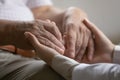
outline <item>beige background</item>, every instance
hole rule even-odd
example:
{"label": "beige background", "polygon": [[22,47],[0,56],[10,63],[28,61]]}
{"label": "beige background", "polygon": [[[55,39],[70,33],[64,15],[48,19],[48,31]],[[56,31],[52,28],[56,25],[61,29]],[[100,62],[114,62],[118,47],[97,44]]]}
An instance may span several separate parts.
{"label": "beige background", "polygon": [[79,7],[85,11],[88,15],[90,20],[96,24],[114,43],[116,43],[120,42],[120,15],[119,17],[120,13],[120,0],[53,0],[55,6],[59,7],[64,9],[68,7],[73,6]]}

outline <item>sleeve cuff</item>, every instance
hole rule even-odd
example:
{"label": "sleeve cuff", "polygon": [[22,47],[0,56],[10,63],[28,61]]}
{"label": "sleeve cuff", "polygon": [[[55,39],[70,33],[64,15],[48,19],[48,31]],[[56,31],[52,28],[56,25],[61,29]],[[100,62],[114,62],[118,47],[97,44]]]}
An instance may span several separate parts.
{"label": "sleeve cuff", "polygon": [[113,63],[115,63],[120,64],[120,45],[116,45],[114,49],[113,56]]}
{"label": "sleeve cuff", "polygon": [[71,80],[72,76],[72,71],[75,66],[79,64],[79,63],[74,60],[64,56],[60,55],[57,55],[53,58],[51,67],[62,76],[66,79],[69,80]]}

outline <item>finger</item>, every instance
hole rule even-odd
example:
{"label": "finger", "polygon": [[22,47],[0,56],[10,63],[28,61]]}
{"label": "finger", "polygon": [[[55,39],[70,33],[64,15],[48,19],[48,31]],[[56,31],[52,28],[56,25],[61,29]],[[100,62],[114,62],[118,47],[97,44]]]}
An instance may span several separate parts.
{"label": "finger", "polygon": [[81,31],[80,29],[78,34],[80,34],[76,37],[78,37],[76,43],[76,52],[75,50],[76,54],[75,53],[76,57],[75,55],[76,58],[79,53],[80,50],[82,45],[83,40],[83,36],[84,37],[82,32]]}
{"label": "finger", "polygon": [[[56,22],[52,22],[50,28],[46,28],[46,26],[45,25],[45,29],[47,29],[49,32],[50,30],[53,35],[55,35],[56,38],[62,42],[62,35],[59,29],[58,30],[58,26],[54,23]],[[51,30],[50,29],[51,27]]]}
{"label": "finger", "polygon": [[62,42],[62,36],[60,31],[55,23],[56,22],[51,22],[50,20],[44,21],[40,21],[42,20],[38,21],[41,22],[45,29],[51,33],[59,40]]}
{"label": "finger", "polygon": [[57,46],[47,38],[46,38],[42,36],[37,36],[38,39],[40,43],[45,45],[56,50],[58,52],[62,54],[64,54],[64,50]]}
{"label": "finger", "polygon": [[88,44],[88,51],[87,56],[89,61],[91,61],[93,59],[94,53],[94,41],[92,37],[90,37]]}
{"label": "finger", "polygon": [[87,30],[84,30],[80,32],[83,32],[83,41],[80,49],[77,56],[76,55],[76,60],[79,61],[81,61],[84,55],[85,55],[86,49],[88,44],[89,34],[87,34]]}
{"label": "finger", "polygon": [[40,42],[38,40],[35,36],[34,34],[33,36],[33,34],[29,32],[25,32],[25,34],[24,32],[25,36],[29,41],[32,45],[33,47],[38,48],[36,47],[40,46]]}
{"label": "finger", "polygon": [[75,55],[77,56],[81,47],[83,40],[83,34],[79,33],[79,36],[78,34],[77,39],[75,49]]}
{"label": "finger", "polygon": [[86,26],[87,27],[90,29],[95,36],[95,37],[99,37],[103,36],[103,32],[98,29],[94,24],[89,21],[87,20],[89,19],[85,19],[83,22]]}
{"label": "finger", "polygon": [[[44,21],[38,20],[38,22],[37,26],[40,27],[40,29],[38,30],[40,30],[38,34],[37,32],[35,33],[37,37],[41,36],[47,39],[53,43],[55,45],[64,50],[65,49],[63,44],[52,34],[44,28],[44,24],[48,24],[49,23]],[[39,26],[39,25],[40,25],[41,26]],[[40,34],[39,35],[39,33],[40,33]],[[53,45],[52,44],[52,46],[53,46]]]}
{"label": "finger", "polygon": [[48,39],[53,43],[60,48],[64,50],[65,49],[63,44],[53,35],[49,32],[47,31],[46,30],[42,36]]}
{"label": "finger", "polygon": [[75,50],[76,36],[76,31],[74,29],[75,26],[74,26],[70,24],[69,26],[68,24],[68,29],[66,35],[66,42],[65,40],[66,44],[66,51],[65,55],[71,58],[75,58]]}
{"label": "finger", "polygon": [[41,43],[56,50],[57,51],[62,54],[65,52],[57,46],[55,45],[47,39],[43,37],[40,37],[40,35],[37,39],[36,36],[29,32],[25,32],[25,35],[35,49],[40,49],[41,47],[41,49],[45,47],[39,43]]}

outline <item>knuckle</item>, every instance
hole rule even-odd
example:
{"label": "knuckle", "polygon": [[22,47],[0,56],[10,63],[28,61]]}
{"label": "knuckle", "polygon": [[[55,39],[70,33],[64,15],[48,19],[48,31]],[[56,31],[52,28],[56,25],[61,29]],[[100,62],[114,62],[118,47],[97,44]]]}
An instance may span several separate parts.
{"label": "knuckle", "polygon": [[81,32],[85,32],[85,28],[81,27],[79,27],[79,31]]}
{"label": "knuckle", "polygon": [[74,34],[69,33],[65,36],[69,39],[67,40],[73,42],[73,41],[76,42],[75,39],[76,41],[76,36],[75,38],[76,34],[72,33]]}
{"label": "knuckle", "polygon": [[47,37],[48,35],[49,34],[45,31],[43,31],[45,32],[41,31],[41,36],[43,37]]}
{"label": "knuckle", "polygon": [[71,22],[71,23],[66,24],[67,27],[70,27],[67,29],[73,29],[74,30],[76,26],[75,24]]}

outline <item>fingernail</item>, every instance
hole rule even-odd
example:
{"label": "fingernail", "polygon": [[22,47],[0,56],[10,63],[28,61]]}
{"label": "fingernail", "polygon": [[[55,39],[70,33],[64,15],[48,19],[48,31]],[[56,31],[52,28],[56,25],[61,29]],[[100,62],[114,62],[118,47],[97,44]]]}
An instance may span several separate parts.
{"label": "fingernail", "polygon": [[65,50],[65,48],[66,47],[62,46],[62,49]]}
{"label": "fingernail", "polygon": [[71,52],[67,53],[70,55],[67,56],[73,59],[75,59],[75,57],[74,53],[69,53]]}
{"label": "fingernail", "polygon": [[60,54],[64,55],[62,54],[64,54],[64,50],[60,49]]}

